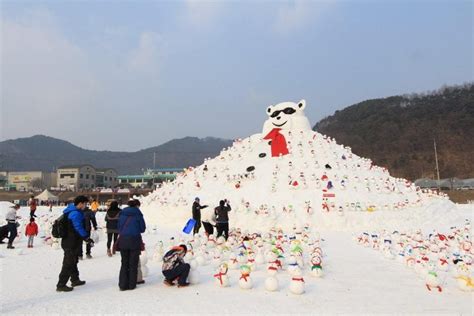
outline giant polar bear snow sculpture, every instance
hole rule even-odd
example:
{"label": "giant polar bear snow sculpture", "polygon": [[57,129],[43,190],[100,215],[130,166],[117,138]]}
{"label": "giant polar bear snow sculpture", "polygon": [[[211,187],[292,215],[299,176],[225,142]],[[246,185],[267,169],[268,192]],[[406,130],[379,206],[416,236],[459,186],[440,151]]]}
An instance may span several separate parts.
{"label": "giant polar bear snow sculpture", "polygon": [[308,118],[304,115],[304,110],[306,106],[306,100],[302,100],[297,103],[291,102],[285,102],[277,104],[273,106],[271,104],[266,111],[269,118],[264,122],[262,134],[266,135],[270,132],[275,128],[280,128],[281,130],[300,131],[311,131],[311,127]]}
{"label": "giant polar bear snow sculpture", "polygon": [[299,103],[287,102],[280,103],[274,106],[269,106],[267,109],[267,113],[269,117],[265,122],[263,128],[263,139],[270,140],[272,158],[286,155],[289,153],[285,136],[288,136],[289,131],[311,131],[311,127],[307,118],[303,112],[306,106],[305,100],[301,100]]}

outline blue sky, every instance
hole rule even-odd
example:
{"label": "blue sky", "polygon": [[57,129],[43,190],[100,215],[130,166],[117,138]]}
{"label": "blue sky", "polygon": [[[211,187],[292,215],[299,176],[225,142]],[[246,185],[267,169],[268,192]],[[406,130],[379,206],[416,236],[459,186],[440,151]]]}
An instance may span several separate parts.
{"label": "blue sky", "polygon": [[41,134],[64,139],[85,148],[131,151],[157,145],[172,139],[186,136],[236,138],[259,132],[266,117],[265,110],[268,105],[286,101],[307,100],[306,113],[312,124],[337,110],[366,99],[435,89],[444,84],[459,84],[473,80],[473,3],[469,1],[354,1],[81,1],[1,1],[1,140]]}

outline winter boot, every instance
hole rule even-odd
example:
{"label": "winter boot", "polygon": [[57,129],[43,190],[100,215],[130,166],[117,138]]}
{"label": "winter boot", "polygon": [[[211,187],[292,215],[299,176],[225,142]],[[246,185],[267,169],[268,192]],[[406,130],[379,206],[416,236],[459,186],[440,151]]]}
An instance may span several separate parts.
{"label": "winter boot", "polygon": [[86,254],[86,258],[88,259],[92,259],[92,256],[90,254]]}
{"label": "winter boot", "polygon": [[71,281],[72,288],[73,287],[80,286],[86,284],[86,281],[78,280],[73,280],[75,281]]}
{"label": "winter boot", "polygon": [[187,282],[186,283],[180,284],[178,284],[178,288],[185,287],[189,286],[191,284]]}
{"label": "winter boot", "polygon": [[107,249],[107,255],[110,257],[112,257],[112,253],[110,249]]}
{"label": "winter boot", "polygon": [[73,290],[73,288],[71,287],[69,287],[66,285],[62,286],[57,286],[56,291],[59,292],[69,292]]}
{"label": "winter boot", "polygon": [[12,244],[9,243],[7,247],[7,249],[15,249],[14,245],[13,247]]}
{"label": "winter boot", "polygon": [[165,278],[164,283],[165,285],[170,286],[174,286],[175,284],[174,285],[173,281],[166,279]]}

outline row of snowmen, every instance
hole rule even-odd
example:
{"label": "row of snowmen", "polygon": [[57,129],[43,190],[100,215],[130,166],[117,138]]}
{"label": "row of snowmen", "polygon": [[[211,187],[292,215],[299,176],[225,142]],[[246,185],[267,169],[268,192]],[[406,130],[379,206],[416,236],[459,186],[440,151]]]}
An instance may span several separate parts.
{"label": "row of snowmen", "polygon": [[[364,232],[354,237],[357,243],[381,252],[385,258],[394,259],[413,269],[420,277],[424,279],[426,287],[429,291],[436,290],[442,293],[442,285],[444,285],[446,278],[450,273],[455,280],[459,289],[463,291],[474,291],[474,280],[472,266],[474,255],[474,251],[473,242],[471,238],[471,228],[470,221],[466,220],[463,228],[451,227],[449,234],[442,234],[435,230],[428,235],[424,235],[421,229],[410,232],[406,232],[394,231],[390,233],[386,231],[378,232]],[[444,275],[443,282],[441,276]]]}
{"label": "row of snowmen", "polygon": [[[243,232],[239,229],[232,229],[227,242],[222,236],[216,239],[213,235],[208,236],[195,234],[193,240],[186,241],[182,240],[178,243],[187,243],[188,251],[184,259],[192,266],[188,280],[192,284],[199,283],[200,277],[199,267],[210,265],[216,270],[212,276],[219,287],[229,287],[232,283],[232,271],[239,271],[238,285],[242,289],[252,289],[254,285],[252,273],[256,271],[266,271],[265,289],[272,292],[280,290],[279,278],[289,278],[289,292],[298,295],[305,293],[305,283],[304,276],[305,272],[313,277],[321,277],[323,273],[322,266],[323,253],[321,247],[321,239],[319,233],[304,232],[295,234],[284,234],[281,229],[271,229],[269,233],[262,234]],[[158,242],[153,257],[154,261],[161,262],[165,247],[163,242]],[[173,237],[168,243],[168,247],[178,244]]]}

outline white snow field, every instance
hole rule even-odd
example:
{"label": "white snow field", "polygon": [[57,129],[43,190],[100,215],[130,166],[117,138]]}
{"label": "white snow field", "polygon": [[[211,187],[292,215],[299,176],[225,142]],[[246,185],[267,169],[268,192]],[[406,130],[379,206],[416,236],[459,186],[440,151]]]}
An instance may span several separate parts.
{"label": "white snow field", "polygon": [[[140,197],[147,227],[144,239],[147,246],[148,271],[145,285],[139,285],[136,290],[120,292],[118,286],[120,256],[106,257],[104,213],[98,213],[100,240],[92,250],[93,259],[79,261],[80,277],[88,283],[69,293],[57,293],[55,289],[62,261],[62,250],[43,242],[49,236],[51,220],[60,214],[61,208],[56,207],[50,215],[46,206],[38,209],[40,232],[33,249],[27,248],[23,228],[29,213],[27,207],[20,210],[22,216],[21,237],[13,244],[18,249],[8,250],[4,244],[0,249],[1,283],[0,301],[2,314],[220,314],[257,315],[282,314],[440,314],[473,315],[473,292],[463,291],[458,286],[459,267],[463,266],[463,276],[472,281],[472,248],[471,227],[474,205],[455,205],[444,196],[431,192],[423,192],[408,181],[390,176],[387,170],[373,165],[369,159],[359,157],[334,140],[312,131],[304,115],[305,101],[282,103],[268,109],[269,118],[264,124],[263,133],[240,139],[214,159],[207,159],[201,166],[186,169],[174,182],[166,184],[146,197]],[[238,270],[229,270],[230,287],[224,288],[217,285],[213,276],[216,272],[212,254],[221,256],[220,263],[237,253],[239,244],[229,242],[219,248],[198,246],[197,239],[181,232],[191,213],[191,205],[197,195],[202,203],[214,208],[224,197],[231,202],[230,227],[237,227],[245,232],[262,234],[261,249],[256,241],[252,247],[260,253],[273,247],[265,235],[273,229],[282,229],[285,235],[283,240],[293,240],[282,244],[288,259],[294,239],[302,242],[304,265],[300,267],[305,281],[305,293],[297,296],[289,292],[291,278],[289,265],[278,271],[279,291],[267,292],[264,285],[267,274],[266,262],[250,273],[254,287],[248,290],[241,289],[238,284],[240,274]],[[425,254],[427,246],[444,245],[438,238],[428,238],[429,233],[454,236],[445,252],[449,259],[449,271],[436,271],[443,292],[427,290],[424,274],[406,266],[404,260],[388,259],[381,252],[358,244],[355,238],[364,232],[369,236],[375,232],[392,239],[394,230],[405,233],[409,242],[416,242],[414,232],[421,230],[425,239],[414,253]],[[165,245],[164,252],[172,244],[184,242],[193,246],[196,262],[202,258],[207,265],[198,265],[199,283],[185,288],[165,287],[160,264],[156,259],[161,241]],[[282,144],[281,135],[274,138],[271,146],[265,136],[277,124],[290,154],[272,157],[272,145]],[[321,246],[323,277],[311,277],[310,252],[317,246]],[[398,255],[396,245],[383,243],[390,255]],[[9,203],[0,203],[0,218],[4,217]],[[429,260],[438,259],[434,249]],[[411,250],[402,249],[404,255],[412,255]]]}
{"label": "white snow field", "polygon": [[[111,258],[106,255],[105,236],[101,234],[101,239],[92,250],[93,259],[79,261],[80,277],[88,282],[85,286],[75,288],[71,293],[56,293],[55,288],[62,261],[62,250],[56,250],[45,244],[41,238],[36,238],[34,248],[27,249],[25,236],[14,243],[16,249],[7,251],[6,245],[1,245],[0,251],[1,283],[0,301],[2,314],[32,314],[39,315],[54,314],[58,315],[73,314],[223,314],[255,315],[276,314],[314,314],[318,313],[340,314],[442,314],[473,315],[472,293],[459,291],[452,276],[445,278],[442,293],[428,291],[423,282],[414,272],[398,261],[385,259],[380,253],[357,245],[350,232],[321,231],[322,247],[325,254],[324,263],[324,277],[312,278],[305,272],[306,293],[298,296],[289,293],[288,286],[290,277],[283,272],[279,274],[280,288],[279,292],[267,292],[264,287],[265,273],[264,269],[252,273],[254,288],[250,290],[241,290],[237,284],[239,276],[238,271],[230,271],[231,287],[219,288],[212,277],[215,271],[210,265],[199,267],[200,283],[186,288],[167,287],[162,283],[161,264],[152,260],[153,250],[159,239],[166,242],[170,236],[180,236],[181,224],[173,226],[157,227],[158,234],[144,234],[149,256],[148,266],[149,274],[144,285],[139,285],[136,290],[120,292],[118,288],[118,276],[121,258],[118,254]],[[428,220],[427,225],[441,230],[453,224],[462,224],[465,218],[472,217],[474,210],[472,206],[451,210],[457,214],[448,217],[457,218],[458,222],[435,223]],[[22,208],[19,212],[24,218],[28,217],[28,209]],[[48,213],[47,208],[40,208],[39,214]],[[55,208],[54,213],[59,214],[61,208]],[[104,217],[102,212],[98,217]]]}

